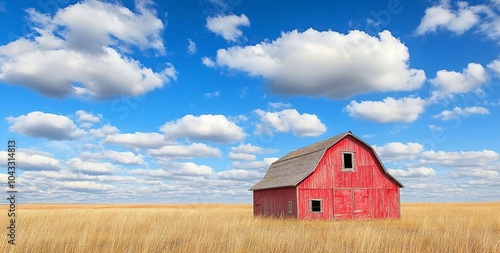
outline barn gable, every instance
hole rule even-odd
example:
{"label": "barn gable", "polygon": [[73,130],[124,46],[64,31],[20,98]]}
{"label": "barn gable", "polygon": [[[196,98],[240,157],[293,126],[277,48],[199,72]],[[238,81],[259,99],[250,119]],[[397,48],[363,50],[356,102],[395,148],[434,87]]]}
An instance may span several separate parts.
{"label": "barn gable", "polygon": [[351,136],[358,140],[372,151],[375,156],[376,160],[380,165],[387,177],[399,186],[397,187],[403,187],[403,185],[388,173],[373,148],[349,131],[330,138],[326,140],[301,148],[290,152],[272,164],[266,173],[263,179],[249,189],[252,191],[267,189],[289,187],[295,187],[313,172],[327,150],[334,145],[347,136]]}

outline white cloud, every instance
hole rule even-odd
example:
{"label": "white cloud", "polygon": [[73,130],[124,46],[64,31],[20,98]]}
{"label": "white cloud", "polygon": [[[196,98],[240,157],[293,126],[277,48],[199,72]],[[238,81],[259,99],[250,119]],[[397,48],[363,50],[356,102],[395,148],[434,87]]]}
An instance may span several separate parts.
{"label": "white cloud", "polygon": [[457,178],[470,177],[482,179],[495,179],[499,177],[499,172],[492,170],[481,168],[467,168],[463,169],[460,169],[453,172],[452,171],[451,177],[456,179]]}
{"label": "white cloud", "polygon": [[408,65],[409,57],[408,48],[403,44],[388,31],[381,32],[378,37],[373,37],[361,31],[350,31],[347,35],[331,31],[320,32],[313,29],[309,29],[303,32],[293,31],[281,34],[279,38],[272,42],[264,41],[257,45],[241,47],[237,46],[226,49],[218,49],[215,64],[245,72],[252,76],[261,76],[267,79],[271,80],[270,85],[271,90],[278,93],[317,96],[323,96],[333,98],[345,98],[362,93],[396,91],[406,91],[418,89],[425,80],[425,74],[423,70],[410,69]]}
{"label": "white cloud", "polygon": [[186,137],[195,140],[205,140],[222,143],[229,143],[239,141],[245,138],[246,135],[241,127],[240,127],[233,122],[228,120],[224,115],[215,115],[207,114],[205,115],[195,116],[191,115],[187,115],[177,120],[168,122],[161,127],[161,131],[165,133],[165,138],[170,139],[175,139],[181,137]]}
{"label": "white cloud", "polygon": [[220,95],[219,91],[214,91],[216,92],[209,93],[205,93],[204,96],[208,98],[220,97]]}
{"label": "white cloud", "polygon": [[221,36],[228,41],[237,41],[239,37],[243,36],[243,32],[242,32],[240,27],[246,27],[250,26],[250,22],[246,15],[242,14],[239,16],[233,14],[224,16],[221,15],[213,17],[208,17],[206,21],[207,21],[206,26],[209,30]]}
{"label": "white cloud", "polygon": [[145,162],[142,157],[143,156],[137,155],[129,151],[123,152],[121,152],[113,150],[105,150],[97,153],[93,153],[87,152],[82,153],[81,157],[85,158],[98,159],[108,159],[108,160],[122,164],[129,165],[141,165],[145,164]]}
{"label": "white cloud", "polygon": [[283,109],[291,108],[292,106],[293,105],[289,103],[277,102],[268,102],[268,104],[271,108],[276,110]]}
{"label": "white cloud", "polygon": [[[27,149],[20,149],[15,153],[16,163],[17,168],[25,171],[38,170],[54,170],[56,171],[61,169],[59,161],[46,153]],[[0,164],[7,164],[8,153],[4,151],[0,151]]]}
{"label": "white cloud", "polygon": [[10,131],[37,138],[43,138],[51,140],[71,140],[79,138],[84,135],[84,130],[77,128],[73,121],[69,118],[65,116],[42,112],[38,111],[34,111],[27,114],[16,117],[10,116],[6,118],[11,125],[9,128]]}
{"label": "white cloud", "polygon": [[221,155],[220,150],[202,143],[195,143],[188,145],[172,145],[164,146],[160,148],[156,149],[149,149],[148,154],[155,157],[167,159],[181,158],[190,159],[196,157],[220,157]]}
{"label": "white cloud", "polygon": [[194,163],[187,162],[185,163],[181,163],[179,167],[175,172],[175,174],[185,176],[208,176],[212,174],[213,174],[213,170],[211,167],[204,165],[198,165]]}
{"label": "white cloud", "polygon": [[117,169],[117,168],[114,164],[108,163],[96,162],[88,161],[84,161],[79,158],[72,158],[66,162],[68,163],[68,164],[73,171],[80,172],[91,175],[113,174]]}
{"label": "white cloud", "polygon": [[438,71],[436,77],[430,81],[438,90],[433,92],[433,97],[437,98],[456,93],[465,93],[479,88],[486,83],[487,79],[487,75],[485,70],[480,64],[474,63],[469,63],[467,67],[460,73],[453,71],[442,70]]}
{"label": "white cloud", "polygon": [[76,113],[77,119],[80,124],[80,126],[87,128],[91,128],[94,123],[98,123],[102,117],[102,115],[101,114],[95,115],[91,113],[87,112],[83,110],[78,110]]}
{"label": "white cloud", "polygon": [[426,33],[435,32],[439,30],[447,30],[459,35],[467,31],[476,28],[475,31],[484,35],[490,39],[497,40],[500,36],[500,19],[498,3],[492,1],[481,4],[469,6],[468,2],[462,1],[456,2],[456,8],[452,7],[449,1],[441,1],[439,5],[432,6],[426,9],[425,14],[416,30],[416,34],[421,35]]}
{"label": "white cloud", "polygon": [[182,163],[170,163],[164,166],[160,169],[136,169],[131,171],[130,174],[137,175],[142,175],[151,177],[164,178],[170,178],[178,176],[211,176],[214,172],[212,168],[208,166],[204,165],[199,165],[194,163],[188,162]]}
{"label": "white cloud", "polygon": [[259,154],[273,153],[277,151],[273,149],[265,149],[261,147],[255,146],[251,144],[246,144],[240,143],[238,146],[234,147],[231,148],[231,151],[237,153]]}
{"label": "white cloud", "polygon": [[396,177],[401,177],[420,178],[424,178],[431,177],[435,175],[435,170],[429,167],[418,167],[416,168],[408,168],[407,170],[395,169],[388,169],[388,172],[392,175]]}
{"label": "white cloud", "polygon": [[188,39],[188,48],[187,46],[188,52],[189,54],[193,54],[196,53],[197,50],[195,42],[194,42],[190,39]]}
{"label": "white cloud", "polygon": [[485,115],[489,114],[489,110],[487,108],[481,107],[470,107],[462,108],[456,107],[452,110],[445,110],[443,111],[439,114],[434,116],[434,118],[438,118],[442,120],[448,120],[460,117],[467,117],[473,114],[478,114]]}
{"label": "white cloud", "polygon": [[499,154],[494,151],[490,150],[474,151],[464,151],[454,152],[434,151],[432,150],[423,152],[420,156],[422,159],[419,161],[423,164],[430,164],[453,167],[474,167],[483,166],[489,163],[497,161],[500,157]]}
{"label": "white cloud", "polygon": [[169,142],[165,140],[163,135],[155,132],[148,133],[140,132],[134,132],[136,133],[115,134],[107,135],[103,141],[105,143],[110,144],[114,144],[134,148],[158,148],[165,145],[169,143]]}
{"label": "white cloud", "polygon": [[248,170],[249,169],[262,171],[266,171],[272,163],[279,159],[280,158],[274,157],[269,157],[259,161],[237,161],[232,163],[232,167],[236,169]]}
{"label": "white cloud", "polygon": [[232,169],[234,170],[223,171],[218,173],[218,176],[223,179],[227,179],[241,181],[250,181],[254,182],[254,181],[262,178],[263,174],[262,172],[255,171],[251,171],[239,169]]}
{"label": "white cloud", "polygon": [[399,99],[395,99],[392,97],[388,97],[381,101],[366,101],[358,102],[353,100],[345,108],[351,117],[364,119],[381,123],[402,122],[410,123],[416,120],[420,114],[424,112],[427,102],[419,97],[406,97]]}
{"label": "white cloud", "polygon": [[114,187],[108,184],[97,183],[93,182],[85,181],[64,181],[60,182],[55,182],[56,185],[64,189],[66,189],[74,191],[83,191],[90,192],[101,191],[105,191],[113,189]]}
{"label": "white cloud", "polygon": [[500,59],[496,59],[498,60],[495,60],[488,64],[487,67],[492,70],[495,74],[495,75],[500,76]]}
{"label": "white cloud", "polygon": [[489,6],[483,5],[478,5],[474,7],[478,13],[482,14],[485,16],[481,22],[478,26],[478,31],[485,35],[492,40],[498,40],[500,37],[500,19],[499,10],[500,10],[499,6],[498,1],[494,4]]}
{"label": "white cloud", "polygon": [[215,67],[215,65],[216,65],[214,61],[207,57],[202,57],[202,64],[206,66],[212,68],[210,67]]}
{"label": "white cloud", "polygon": [[94,129],[90,129],[89,132],[94,138],[104,138],[108,136],[114,134],[119,133],[119,129],[109,124],[106,124],[100,128]]}
{"label": "white cloud", "polygon": [[266,149],[256,146],[251,145],[253,144],[246,144],[240,143],[239,145],[231,148],[231,152],[229,154],[229,158],[235,160],[255,161],[256,159],[256,155],[254,154],[260,154],[273,153],[277,151],[278,150],[270,149]]}
{"label": "white cloud", "polygon": [[258,109],[254,111],[260,118],[260,123],[257,124],[256,129],[256,133],[272,134],[272,132],[292,132],[296,136],[303,137],[318,136],[326,132],[326,127],[315,114],[310,114],[306,113],[300,114],[296,109],[287,109],[277,112],[268,112]]}
{"label": "white cloud", "polygon": [[136,96],[161,87],[172,79],[176,79],[176,72],[172,65],[168,64],[165,68],[156,72],[149,68],[145,67],[138,61],[130,57],[126,54],[136,47],[142,50],[152,49],[160,53],[164,52],[162,38],[163,22],[156,17],[155,10],[150,8],[150,1],[136,1],[136,13],[120,5],[93,0],[88,0],[58,10],[54,16],[39,13],[33,9],[28,10],[30,23],[34,25],[35,34],[30,38],[21,38],[0,47],[0,80],[6,83],[24,86],[47,96],[61,98],[71,96],[105,99],[121,95],[129,95]]}
{"label": "white cloud", "polygon": [[245,153],[240,153],[230,152],[229,154],[229,158],[234,160],[238,160],[255,161],[256,159],[256,155]]}
{"label": "white cloud", "polygon": [[439,5],[430,7],[426,9],[425,14],[416,30],[416,34],[422,35],[428,32],[434,32],[438,29],[446,29],[453,32],[457,34],[461,34],[470,29],[479,22],[479,18],[477,14],[474,10],[474,8],[469,7],[467,2],[457,2],[458,10],[452,10],[448,3],[442,3]]}
{"label": "white cloud", "polygon": [[418,143],[409,142],[406,144],[399,142],[391,142],[382,146],[372,145],[378,155],[383,159],[386,160],[411,159],[413,159],[424,150],[424,146]]}

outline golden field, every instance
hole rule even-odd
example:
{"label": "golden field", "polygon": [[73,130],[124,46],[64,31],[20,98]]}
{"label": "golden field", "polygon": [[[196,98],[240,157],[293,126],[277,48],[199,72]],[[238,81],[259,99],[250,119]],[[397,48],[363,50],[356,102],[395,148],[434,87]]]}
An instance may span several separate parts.
{"label": "golden field", "polygon": [[[456,203],[422,204],[418,203],[402,204],[402,220],[348,221],[308,221],[253,218],[251,205],[200,204],[178,205],[61,205],[43,204],[17,205],[16,210],[17,237],[15,246],[9,245],[5,228],[0,252],[173,252],[373,252],[500,252],[500,202],[495,203]],[[8,226],[6,210],[2,219],[3,227]]]}

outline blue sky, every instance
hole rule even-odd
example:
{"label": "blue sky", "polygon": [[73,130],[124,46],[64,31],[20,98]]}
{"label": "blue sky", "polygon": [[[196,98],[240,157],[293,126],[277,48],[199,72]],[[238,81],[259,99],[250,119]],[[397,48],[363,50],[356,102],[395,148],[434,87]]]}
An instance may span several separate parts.
{"label": "blue sky", "polygon": [[[251,193],[246,190],[261,178],[270,164],[287,152],[350,130],[374,147],[390,173],[405,185],[401,197],[403,202],[478,201],[498,201],[500,194],[499,116],[500,112],[500,1],[351,1],[344,3],[325,1],[256,1],[232,0],[164,1],[139,0],[133,1],[57,0],[46,3],[29,1],[0,1],[0,132],[5,147],[0,152],[0,159],[5,165],[7,140],[17,140],[18,187],[20,202],[170,203],[191,202],[251,203]],[[0,179],[8,181],[5,166]]]}

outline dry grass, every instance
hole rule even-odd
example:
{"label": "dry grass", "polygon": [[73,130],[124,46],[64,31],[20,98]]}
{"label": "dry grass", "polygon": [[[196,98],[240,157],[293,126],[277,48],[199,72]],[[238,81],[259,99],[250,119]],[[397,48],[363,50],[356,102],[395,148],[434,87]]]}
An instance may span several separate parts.
{"label": "dry grass", "polygon": [[[0,252],[173,252],[370,252],[500,252],[500,202],[494,203],[440,204],[402,204],[402,220],[354,221],[306,221],[252,218],[251,205],[18,205],[17,210],[17,246],[10,246],[5,235],[0,245]],[[2,218],[4,225],[8,225],[6,219]]]}

